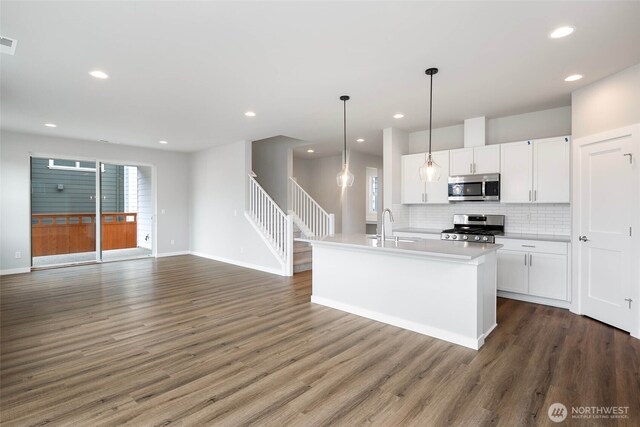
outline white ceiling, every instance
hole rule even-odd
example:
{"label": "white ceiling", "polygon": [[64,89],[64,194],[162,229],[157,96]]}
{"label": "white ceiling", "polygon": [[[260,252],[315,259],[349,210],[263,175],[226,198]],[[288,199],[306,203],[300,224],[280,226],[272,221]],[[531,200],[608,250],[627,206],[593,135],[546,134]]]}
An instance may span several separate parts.
{"label": "white ceiling", "polygon": [[[393,126],[408,130],[426,129],[428,82],[423,70],[434,65],[441,69],[434,79],[434,127],[447,126],[475,116],[497,117],[569,105],[571,91],[640,61],[640,2],[160,2],[1,2],[1,35],[19,40],[15,56],[1,55],[1,127],[28,132],[183,151],[192,151],[241,139],[256,140],[281,134],[312,142],[316,156],[339,152],[342,139],[342,107],[339,95],[352,95],[348,105],[349,142],[357,150],[381,154],[382,128]],[[574,35],[554,41],[546,36],[555,27],[568,24],[577,27]],[[112,76],[107,80],[95,80],[87,71],[100,69]],[[566,83],[563,78],[576,72],[586,76],[578,82]],[[242,114],[250,109],[258,115],[249,119]],[[395,112],[405,113],[405,119],[392,119]],[[47,121],[59,125],[54,129],[43,127]],[[366,139],[366,143],[353,143],[358,136]],[[159,146],[158,140],[170,141],[167,146]]]}

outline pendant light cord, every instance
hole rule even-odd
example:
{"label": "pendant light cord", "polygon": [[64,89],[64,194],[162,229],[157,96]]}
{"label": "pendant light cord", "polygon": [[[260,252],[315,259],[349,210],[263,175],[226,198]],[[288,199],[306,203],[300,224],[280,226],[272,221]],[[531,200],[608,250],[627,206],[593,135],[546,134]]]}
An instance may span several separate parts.
{"label": "pendant light cord", "polygon": [[433,99],[432,92],[432,88],[433,74],[431,74],[430,77],[430,97],[429,118],[429,158],[431,158],[432,146],[431,142],[432,140],[432,134],[431,136],[432,128],[432,97]]}
{"label": "pendant light cord", "polygon": [[347,162],[347,156],[346,149],[347,151],[346,138],[346,103],[347,99],[343,100],[343,121],[344,141],[344,150],[343,155],[344,159],[343,163],[346,164]]}

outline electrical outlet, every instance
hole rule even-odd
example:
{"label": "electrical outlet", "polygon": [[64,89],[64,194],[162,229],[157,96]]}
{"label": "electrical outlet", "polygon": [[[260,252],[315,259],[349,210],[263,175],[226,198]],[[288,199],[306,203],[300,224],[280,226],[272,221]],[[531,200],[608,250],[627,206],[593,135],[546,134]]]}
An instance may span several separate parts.
{"label": "electrical outlet", "polygon": [[172,246],[173,245],[175,244],[175,240],[172,239],[170,242]]}
{"label": "electrical outlet", "polygon": [[161,214],[165,215],[164,214],[166,213],[165,209],[161,209]]}
{"label": "electrical outlet", "polygon": [[244,252],[244,248],[242,247],[240,247],[240,254],[243,254]]}
{"label": "electrical outlet", "polygon": [[236,210],[234,210],[234,217],[237,217],[238,215],[238,211]]}
{"label": "electrical outlet", "polygon": [[21,259],[22,257],[21,253],[20,251],[16,251],[15,254],[15,258],[17,259]]}

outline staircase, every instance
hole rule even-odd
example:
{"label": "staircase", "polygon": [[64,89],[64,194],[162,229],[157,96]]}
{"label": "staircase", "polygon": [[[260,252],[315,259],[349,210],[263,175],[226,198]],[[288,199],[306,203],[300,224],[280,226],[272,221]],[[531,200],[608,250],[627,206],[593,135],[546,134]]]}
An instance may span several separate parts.
{"label": "staircase", "polygon": [[245,213],[246,217],[280,263],[282,276],[290,276],[294,273],[311,270],[312,266],[312,248],[310,244],[295,239],[334,234],[335,216],[326,212],[320,206],[293,178],[289,178],[289,201],[292,209],[287,214],[283,211],[260,185],[255,178],[255,174],[251,173],[249,179],[248,209]]}
{"label": "staircase", "polygon": [[294,178],[289,178],[289,200],[291,208],[288,213],[293,217],[294,227],[293,273],[312,270],[312,248],[310,243],[297,241],[295,240],[302,237],[311,237],[329,235],[334,234],[335,224],[335,219],[334,214],[327,213],[297,182]]}

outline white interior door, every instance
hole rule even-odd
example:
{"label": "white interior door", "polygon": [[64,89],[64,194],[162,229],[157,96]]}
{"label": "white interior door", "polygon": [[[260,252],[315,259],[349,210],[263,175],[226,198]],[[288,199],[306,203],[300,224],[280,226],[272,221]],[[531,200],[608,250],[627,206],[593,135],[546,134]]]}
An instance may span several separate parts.
{"label": "white interior door", "polygon": [[636,228],[638,215],[638,194],[637,163],[632,140],[638,136],[628,133],[620,135],[612,134],[594,138],[584,138],[576,143],[578,162],[575,175],[578,182],[574,188],[574,225],[581,239],[574,242],[578,262],[577,271],[580,290],[582,313],[626,331],[632,331],[637,311],[637,283],[638,260],[634,254],[632,227]]}

